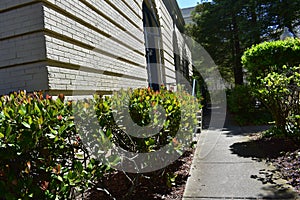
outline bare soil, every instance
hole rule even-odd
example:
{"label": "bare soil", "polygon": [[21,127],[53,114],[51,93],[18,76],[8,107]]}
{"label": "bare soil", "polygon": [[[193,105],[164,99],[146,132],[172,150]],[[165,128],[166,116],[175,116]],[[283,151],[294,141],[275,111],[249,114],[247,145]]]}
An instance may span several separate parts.
{"label": "bare soil", "polygon": [[[178,200],[182,199],[187,179],[189,177],[189,173],[193,158],[194,150],[195,149],[191,149],[185,152],[179,159],[172,164],[165,168],[161,170],[149,173],[139,174],[130,174],[118,171],[106,177],[104,181],[101,183],[101,187],[107,188],[107,192],[99,191],[95,189],[90,192],[88,199],[92,200],[96,199],[107,200],[115,199],[118,200],[129,200],[133,199],[138,200],[140,199],[145,200],[161,199],[168,200]],[[167,184],[168,180],[168,174],[174,175],[176,176],[175,181],[172,186]],[[110,194],[109,196],[108,191]]]}

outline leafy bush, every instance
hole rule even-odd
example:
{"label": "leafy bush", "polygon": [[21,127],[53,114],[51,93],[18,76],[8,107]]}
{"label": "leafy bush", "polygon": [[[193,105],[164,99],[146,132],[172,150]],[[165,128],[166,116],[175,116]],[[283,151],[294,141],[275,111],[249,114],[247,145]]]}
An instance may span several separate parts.
{"label": "leafy bush", "polygon": [[264,101],[267,106],[274,117],[276,123],[276,127],[280,129],[281,134],[288,133],[294,135],[299,134],[300,128],[300,122],[299,118],[300,112],[300,77],[299,70],[300,72],[300,67],[293,67],[289,68],[284,65],[282,73],[275,73],[277,72],[270,73],[264,78],[260,79],[260,83],[263,87],[258,90],[257,92]]}
{"label": "leafy bush", "polygon": [[244,54],[242,57],[242,62],[244,66],[245,66],[249,73],[247,77],[253,86],[257,81],[260,78],[266,77],[268,73],[273,72],[281,73],[285,65],[289,67],[298,66],[300,63],[299,55],[300,55],[300,39],[287,39],[282,41],[280,40],[278,41],[266,42],[253,46],[244,52]]}
{"label": "leafy bush", "polygon": [[270,113],[266,108],[265,106],[260,104],[260,103],[257,99],[253,94],[251,87],[246,85],[242,86],[238,85],[236,87],[232,89],[227,91],[227,101],[228,109],[233,115],[234,120],[240,125],[248,125],[252,124],[256,125],[267,124],[272,121],[272,117]]}
{"label": "leafy bush", "polygon": [[[181,156],[183,150],[189,148],[192,141],[193,131],[196,125],[196,112],[199,108],[196,99],[189,95],[182,89],[179,88],[178,92],[174,93],[163,88],[159,91],[155,91],[149,88],[143,88],[132,90],[122,90],[113,95],[110,102],[112,113],[115,123],[105,129],[112,132],[114,144],[116,144],[124,150],[128,152],[133,152],[132,157],[139,153],[148,153],[149,157],[143,163],[137,164],[131,157],[126,160],[131,160],[137,171],[144,169],[151,169],[153,164],[158,166],[158,163],[168,164],[167,160],[172,158],[175,155]],[[163,148],[168,152],[164,155],[168,158],[163,157],[162,152],[161,157],[154,157],[150,154]],[[154,159],[156,162],[150,161]]]}
{"label": "leafy bush", "polygon": [[[62,104],[58,101],[54,103],[50,100],[41,101],[41,97],[37,94],[27,97],[23,92],[19,94],[13,94],[1,98],[1,123],[1,129],[0,133],[1,141],[1,182],[0,193],[5,199],[34,197],[35,198],[45,198],[45,191],[56,190],[60,188],[54,188],[62,181],[61,172],[61,163],[57,161],[65,156],[70,158],[70,146],[64,144],[63,138],[72,130],[72,124],[66,123],[66,127],[62,121],[68,122],[64,120],[64,114],[67,110],[62,111]],[[45,112],[46,107],[50,108]]]}
{"label": "leafy bush", "polygon": [[[148,89],[139,89],[118,92],[114,96],[102,98],[96,95],[90,100],[64,102],[61,94],[56,100],[47,95],[44,99],[42,93],[27,94],[23,91],[0,97],[0,199],[70,199],[74,197],[74,191],[81,192],[98,184],[104,174],[108,173],[121,162],[119,154],[112,151],[116,145],[127,151],[139,153],[152,152],[169,145],[170,155],[175,151],[184,151],[183,144],[191,138],[196,121],[195,114],[198,107],[195,99],[182,90],[176,93],[171,92],[164,89],[158,92]],[[124,121],[124,116],[132,119],[138,127],[128,126],[127,129],[121,126]],[[145,138],[145,132],[138,130],[144,126],[149,126],[151,134]],[[183,137],[178,137],[177,132],[182,132]],[[132,127],[135,131],[133,136],[127,133],[133,133]],[[129,116],[125,115],[129,108]],[[106,191],[105,188],[98,188]],[[123,106],[128,106],[126,110]]]}
{"label": "leafy bush", "polygon": [[[80,156],[85,149],[79,138],[74,125],[74,118],[72,112],[72,102],[63,103],[61,99],[53,100],[49,95],[44,99],[42,93],[35,93],[28,95],[24,92],[19,93],[14,93],[8,96],[2,96],[0,100],[0,198],[11,199],[26,199],[30,198],[37,199],[67,199],[71,198],[73,189],[81,190],[85,189],[104,172],[103,169],[104,164],[92,159],[82,160]],[[84,167],[84,163],[89,165]]]}
{"label": "leafy bush", "polygon": [[[174,93],[166,90],[161,90],[157,92],[150,89],[137,89],[131,92],[129,91],[122,91],[113,97],[113,110],[119,111],[115,116],[122,128],[123,132],[116,136],[118,143],[126,141],[122,147],[127,150],[144,153],[159,149],[164,146],[169,142],[168,137],[172,138],[175,136],[178,130],[181,118],[180,102]],[[127,108],[129,108],[129,113],[125,113]]]}
{"label": "leafy bush", "polygon": [[300,88],[300,78],[299,69],[300,60],[299,56],[300,52],[300,39],[286,39],[288,40],[280,41],[267,42],[254,46],[245,52],[242,59],[244,66],[248,69],[249,73],[248,78],[255,94],[264,104],[272,114],[277,128],[283,135],[291,135],[299,133],[300,127],[299,119],[300,109],[300,94],[299,96]]}

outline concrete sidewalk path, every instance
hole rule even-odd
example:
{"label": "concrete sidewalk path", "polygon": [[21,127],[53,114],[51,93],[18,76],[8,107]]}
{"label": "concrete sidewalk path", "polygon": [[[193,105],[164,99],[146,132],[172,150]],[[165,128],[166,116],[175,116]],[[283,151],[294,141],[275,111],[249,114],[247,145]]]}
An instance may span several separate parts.
{"label": "concrete sidewalk path", "polygon": [[242,129],[239,127],[231,127],[226,130],[204,130],[199,137],[193,162],[190,173],[191,175],[188,179],[183,198],[185,200],[197,200],[238,199],[300,199],[300,197],[287,185],[285,181],[276,177],[273,167],[269,165],[262,159],[256,159],[250,156],[245,156],[245,151],[239,154],[239,150],[233,148],[236,146],[243,147],[250,139],[250,134],[265,129],[265,127],[250,127]]}

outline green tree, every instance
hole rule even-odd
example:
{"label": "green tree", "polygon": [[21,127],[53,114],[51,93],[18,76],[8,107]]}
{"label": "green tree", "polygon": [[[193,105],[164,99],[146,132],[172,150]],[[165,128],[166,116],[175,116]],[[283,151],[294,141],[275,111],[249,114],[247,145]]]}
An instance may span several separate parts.
{"label": "green tree", "polygon": [[191,36],[206,49],[218,66],[221,73],[227,81],[233,82],[237,85],[243,85],[243,68],[241,62],[241,57],[244,51],[253,45],[264,41],[278,39],[284,27],[288,27],[294,33],[300,22],[299,18],[300,0],[242,0],[238,1],[230,0],[213,0],[215,1],[199,4],[195,9],[193,16],[194,24],[187,25],[187,33]]}
{"label": "green tree", "polygon": [[[284,27],[288,27],[291,33],[292,32],[295,37],[296,33],[296,29],[300,24],[300,1],[298,0],[271,0],[273,1],[269,1],[269,17],[275,28],[279,29],[277,30],[282,30]],[[281,32],[275,32],[274,37],[278,38],[280,33]]]}

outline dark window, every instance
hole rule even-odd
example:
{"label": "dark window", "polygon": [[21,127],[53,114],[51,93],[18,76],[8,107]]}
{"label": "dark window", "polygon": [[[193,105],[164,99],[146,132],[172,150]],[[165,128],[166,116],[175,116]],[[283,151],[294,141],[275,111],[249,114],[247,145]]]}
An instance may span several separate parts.
{"label": "dark window", "polygon": [[148,0],[143,2],[143,22],[144,26],[145,44],[146,54],[147,66],[148,78],[149,86],[155,90],[159,90],[159,86],[164,83],[163,61],[161,47],[161,34],[159,26],[159,23],[157,15],[155,14],[154,5],[153,5],[151,0]]}

